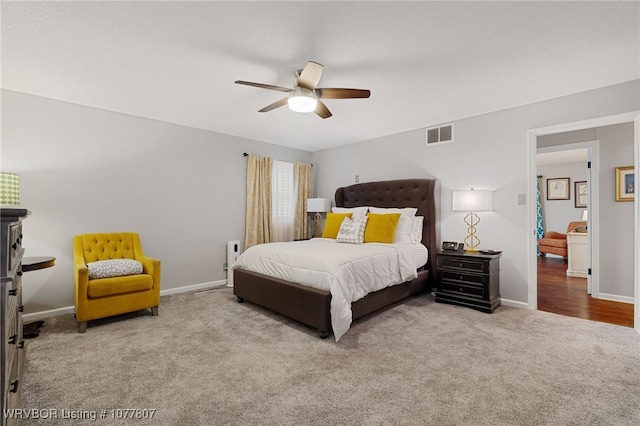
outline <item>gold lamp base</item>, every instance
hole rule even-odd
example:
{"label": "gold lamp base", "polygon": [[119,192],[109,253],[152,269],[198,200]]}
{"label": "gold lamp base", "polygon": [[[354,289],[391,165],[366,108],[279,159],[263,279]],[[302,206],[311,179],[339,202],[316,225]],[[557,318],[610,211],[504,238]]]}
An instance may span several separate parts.
{"label": "gold lamp base", "polygon": [[315,216],[315,230],[314,237],[319,237],[321,236],[322,222],[322,217],[320,213],[316,211]]}
{"label": "gold lamp base", "polygon": [[465,251],[470,252],[478,252],[479,250],[477,248],[480,243],[479,239],[476,235],[476,226],[480,220],[479,216],[471,211],[465,216],[464,221],[468,226],[468,234],[464,241],[466,246]]}

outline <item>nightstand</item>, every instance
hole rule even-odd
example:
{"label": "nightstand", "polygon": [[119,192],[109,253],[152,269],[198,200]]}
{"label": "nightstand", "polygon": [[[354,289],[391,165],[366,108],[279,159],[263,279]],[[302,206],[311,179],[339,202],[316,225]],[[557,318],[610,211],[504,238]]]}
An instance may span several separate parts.
{"label": "nightstand", "polygon": [[501,254],[484,254],[477,252],[441,252],[436,254],[436,272],[438,289],[436,295],[436,302],[445,303],[469,307],[487,313],[493,313],[500,304],[499,283],[499,261]]}

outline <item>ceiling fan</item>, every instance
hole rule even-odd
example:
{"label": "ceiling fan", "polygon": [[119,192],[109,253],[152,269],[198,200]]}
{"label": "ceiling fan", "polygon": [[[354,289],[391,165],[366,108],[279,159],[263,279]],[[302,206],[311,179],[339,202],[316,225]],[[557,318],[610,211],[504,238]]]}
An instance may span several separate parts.
{"label": "ceiling fan", "polygon": [[340,88],[316,88],[321,78],[324,67],[320,64],[312,61],[308,61],[304,68],[295,72],[296,81],[293,88],[288,88],[267,84],[236,80],[235,83],[245,85],[288,93],[288,96],[277,101],[259,110],[259,112],[267,112],[287,104],[291,110],[305,113],[314,112],[319,116],[324,119],[331,117],[331,113],[324,103],[319,99],[337,99],[368,98],[371,91],[364,89]]}

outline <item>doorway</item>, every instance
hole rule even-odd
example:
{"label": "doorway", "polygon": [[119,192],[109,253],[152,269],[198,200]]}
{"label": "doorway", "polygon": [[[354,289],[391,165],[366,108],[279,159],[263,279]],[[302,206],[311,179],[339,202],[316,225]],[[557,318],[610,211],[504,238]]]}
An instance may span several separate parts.
{"label": "doorway", "polygon": [[[598,185],[592,185],[592,174],[598,176],[598,164],[599,140],[566,144],[561,134],[538,136],[536,162],[540,197],[537,211],[538,217],[538,238],[544,232],[555,232],[558,237],[563,237],[552,241],[564,247],[550,248],[553,252],[542,254],[537,260],[537,274],[538,284],[537,301],[538,309],[563,315],[591,319],[598,310],[592,303],[596,299],[592,299],[594,284],[591,274],[592,250],[594,246],[591,240],[597,228],[597,222],[588,218],[592,199],[598,200]],[[566,197],[553,197],[548,191],[550,183],[558,181],[566,184]],[[575,227],[580,225],[582,233],[569,232],[568,226]],[[598,293],[597,277],[594,292]],[[625,318],[625,326],[630,321]]]}
{"label": "doorway", "polygon": [[[528,197],[531,201],[536,197],[537,141],[539,136],[590,129],[624,123],[632,123],[633,133],[633,153],[627,157],[635,167],[635,178],[638,179],[638,167],[640,156],[640,122],[637,111],[581,121],[528,130],[528,145],[529,155]],[[631,237],[633,242],[625,254],[627,256],[631,256],[631,264],[635,265],[631,278],[626,282],[631,281],[633,297],[619,297],[625,301],[632,304],[635,310],[634,317],[634,327],[640,333],[640,262],[633,260],[639,258],[633,253],[640,253],[640,216],[638,207],[639,201],[637,196],[632,206],[633,210],[633,221]],[[537,272],[537,258],[536,212],[534,208],[529,208],[527,214],[527,221],[531,230],[528,247],[529,256],[527,277],[528,281],[528,308],[533,309],[538,309],[537,298],[538,289]],[[594,231],[591,237],[591,248],[592,256],[591,263],[594,297],[599,291],[599,279],[602,273],[600,266],[600,256],[598,252],[600,248],[599,203],[593,201],[589,213],[589,221]],[[595,192],[594,186],[598,184],[598,179],[594,178],[590,189]],[[612,263],[616,266],[620,261]],[[607,238],[611,238],[610,234]]]}

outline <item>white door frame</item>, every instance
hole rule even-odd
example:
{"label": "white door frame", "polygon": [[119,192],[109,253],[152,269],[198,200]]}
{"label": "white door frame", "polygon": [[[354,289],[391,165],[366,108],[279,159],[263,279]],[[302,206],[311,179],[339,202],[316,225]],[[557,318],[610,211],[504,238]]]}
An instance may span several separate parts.
{"label": "white door frame", "polygon": [[[640,159],[640,137],[638,133],[640,129],[640,110],[626,113],[561,124],[545,127],[530,129],[527,133],[528,162],[527,167],[528,174],[527,179],[527,199],[534,200],[536,196],[536,177],[537,163],[536,159],[537,147],[537,136],[592,128],[629,122],[635,122],[634,139],[634,152],[635,178],[638,183]],[[532,208],[527,208],[527,229],[529,229],[529,241],[527,249],[528,261],[527,281],[528,285],[528,309],[537,309],[537,270],[536,247],[537,242],[536,235],[536,211]],[[635,263],[634,276],[634,327],[640,334],[640,267],[638,257],[640,253],[640,197],[636,196],[634,202],[635,213],[634,236]]]}
{"label": "white door frame", "polygon": [[[634,206],[634,216],[635,244],[634,257],[635,261],[634,278],[635,289],[634,298],[634,328],[640,334],[640,200],[640,196],[636,190]],[[636,114],[634,118],[634,164],[636,188],[638,187],[640,172],[640,115]]]}
{"label": "white door frame", "polygon": [[592,177],[599,175],[599,140],[588,141],[568,144],[556,145],[538,148],[535,152],[540,153],[557,152],[581,149],[586,149],[589,153],[587,161],[591,162],[591,168],[587,174],[587,182],[589,190],[587,209],[589,213],[588,252],[588,267],[597,273],[587,276],[588,289],[588,293],[594,297],[599,297],[599,287],[600,277],[598,271],[600,271],[599,262],[600,256],[599,252],[600,242],[599,204],[591,201],[599,195],[599,180]]}

